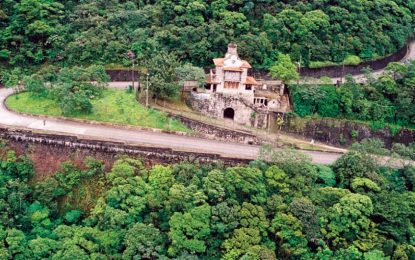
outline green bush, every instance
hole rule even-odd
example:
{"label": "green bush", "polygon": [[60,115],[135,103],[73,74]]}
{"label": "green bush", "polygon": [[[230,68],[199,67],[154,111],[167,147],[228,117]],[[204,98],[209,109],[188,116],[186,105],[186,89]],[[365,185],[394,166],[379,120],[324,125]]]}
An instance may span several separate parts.
{"label": "green bush", "polygon": [[336,88],[332,85],[325,85],[320,87],[320,93],[321,91],[320,99],[316,100],[317,104],[317,108],[318,114],[324,117],[336,117],[340,114],[339,107],[339,96],[337,92],[336,93]]}
{"label": "green bush", "polygon": [[361,61],[360,57],[359,57],[355,55],[349,55],[344,59],[343,64],[346,65],[357,65],[361,63]]}
{"label": "green bush", "polygon": [[329,61],[310,61],[309,66],[309,68],[319,68],[331,66],[334,66],[339,65],[337,63]]}

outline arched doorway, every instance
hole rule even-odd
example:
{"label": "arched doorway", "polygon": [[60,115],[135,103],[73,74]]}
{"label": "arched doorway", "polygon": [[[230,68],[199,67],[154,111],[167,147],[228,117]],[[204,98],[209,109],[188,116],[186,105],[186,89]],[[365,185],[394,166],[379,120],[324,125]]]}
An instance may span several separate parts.
{"label": "arched doorway", "polygon": [[233,108],[226,108],[224,111],[224,118],[231,119],[233,120],[234,118],[235,113]]}

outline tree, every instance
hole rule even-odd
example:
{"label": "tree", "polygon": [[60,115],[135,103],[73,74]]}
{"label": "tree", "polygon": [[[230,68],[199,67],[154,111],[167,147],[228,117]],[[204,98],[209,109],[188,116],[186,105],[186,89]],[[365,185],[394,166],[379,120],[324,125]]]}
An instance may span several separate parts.
{"label": "tree", "polygon": [[273,193],[273,192],[280,193],[287,193],[289,192],[289,188],[288,177],[285,172],[276,166],[274,165],[267,169],[265,173],[265,177],[267,184],[268,189]]}
{"label": "tree", "polygon": [[349,187],[353,179],[357,177],[371,177],[376,170],[376,166],[373,158],[368,155],[354,151],[350,151],[350,152],[346,154],[341,157],[335,162],[333,166],[333,170],[337,173],[338,182],[341,187]]}
{"label": "tree", "polygon": [[304,198],[294,198],[290,205],[288,209],[291,213],[291,214],[297,218],[301,221],[302,229],[303,234],[304,234],[308,241],[314,242],[320,235],[319,228],[319,223],[318,219],[317,210],[311,201],[307,198],[303,197]]}
{"label": "tree", "polygon": [[269,223],[265,215],[265,213],[264,209],[260,206],[251,204],[251,203],[244,202],[240,208],[239,212],[238,213],[240,226],[248,228],[252,228],[257,230],[260,231],[260,235],[262,236],[266,236],[267,232],[266,232],[269,226]]}
{"label": "tree", "polygon": [[285,83],[287,83],[292,80],[296,80],[299,79],[299,76],[296,65],[292,62],[290,56],[286,54],[281,54],[281,53],[277,55],[277,59],[274,63],[269,69],[270,74],[272,78],[281,80]]}
{"label": "tree", "polygon": [[142,213],[146,208],[148,203],[148,198],[146,197],[150,191],[149,185],[139,176],[134,175],[142,165],[140,161],[129,159],[125,160],[120,160],[115,163],[112,170],[108,175],[109,181],[112,186],[106,193],[106,196],[99,198],[97,204],[92,211],[92,216],[97,220],[99,225],[106,226],[111,226],[115,228],[128,227],[142,219]]}
{"label": "tree", "polygon": [[213,170],[208,173],[206,177],[203,178],[203,185],[205,192],[205,193],[211,201],[216,202],[222,202],[226,194],[225,193],[225,189],[224,185],[225,179],[225,175],[222,171],[218,170]]}
{"label": "tree", "polygon": [[196,67],[190,64],[186,64],[182,66],[177,68],[176,69],[176,77],[178,78],[180,86],[181,85],[185,85],[183,84],[187,81],[196,81],[199,87],[202,87],[205,83],[205,73],[203,69],[202,68]]}
{"label": "tree", "polygon": [[180,87],[177,82],[176,68],[179,67],[180,64],[176,56],[172,53],[168,53],[164,51],[161,51],[153,57],[149,61],[147,65],[150,76],[150,89],[153,94],[158,98],[172,98],[178,95]]}
{"label": "tree", "polygon": [[21,230],[13,229],[9,229],[7,232],[7,236],[5,240],[8,246],[9,255],[13,258],[16,259],[22,259],[29,258],[31,257],[31,253],[28,249],[27,243],[28,243],[27,239],[25,235]]}
{"label": "tree", "polygon": [[237,200],[241,200],[244,198],[249,197],[253,203],[262,203],[266,201],[266,188],[263,179],[263,175],[261,171],[257,169],[240,167],[234,167],[232,168],[228,168],[225,174],[225,187],[227,195],[231,198]]}
{"label": "tree", "polygon": [[210,227],[211,207],[207,204],[193,208],[189,212],[181,213],[177,212],[173,214],[169,222],[170,228],[169,236],[172,243],[168,250],[169,255],[175,256],[181,252],[200,253],[204,253],[206,250],[206,240],[209,236],[211,232]]}
{"label": "tree", "polygon": [[26,91],[30,92],[33,95],[39,97],[46,97],[48,93],[48,91],[42,78],[40,75],[32,74],[34,75],[29,76],[25,76],[23,79],[23,83]]}
{"label": "tree", "polygon": [[133,259],[137,258],[146,259],[152,259],[157,258],[163,255],[164,250],[165,246],[165,239],[162,235],[159,230],[151,225],[141,224],[143,223],[138,223],[133,226],[128,230],[125,238],[125,242],[126,248],[123,254],[123,259]]}
{"label": "tree", "polygon": [[110,230],[102,231],[96,228],[88,227],[59,225],[54,231],[58,241],[61,246],[59,250],[54,254],[54,258],[65,259],[72,259],[74,258],[79,259],[102,258],[106,256],[111,258],[116,256],[122,244],[122,237],[120,231]]}
{"label": "tree", "polygon": [[373,212],[373,205],[371,199],[365,195],[355,194],[349,194],[340,199],[339,203],[335,204],[330,210],[328,221],[325,232],[323,232],[334,246],[337,248],[346,248],[353,244],[358,248],[365,251],[372,248],[375,244],[374,238],[376,237],[374,229],[374,224],[370,218]]}
{"label": "tree", "polygon": [[307,241],[305,237],[302,232],[302,227],[301,223],[298,219],[293,216],[282,213],[278,213],[272,221],[270,230],[275,234],[278,239],[277,246],[279,249],[278,255],[281,257],[294,257],[304,255],[307,253]]}
{"label": "tree", "polygon": [[235,230],[232,237],[224,241],[223,246],[225,250],[225,254],[222,258],[227,260],[240,259],[240,257],[244,255],[248,252],[254,247],[260,245],[261,238],[258,230],[250,228],[241,228]]}

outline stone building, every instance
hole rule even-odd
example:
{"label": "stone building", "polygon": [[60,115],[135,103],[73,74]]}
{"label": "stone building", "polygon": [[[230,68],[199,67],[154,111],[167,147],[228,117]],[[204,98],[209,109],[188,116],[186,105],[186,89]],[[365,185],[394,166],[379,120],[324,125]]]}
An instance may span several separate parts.
{"label": "stone building", "polygon": [[[274,120],[279,113],[286,113],[289,109],[288,95],[279,89],[282,85],[281,82],[272,82],[275,84],[267,85],[268,82],[260,82],[248,74],[251,66],[246,60],[242,60],[238,55],[237,50],[237,45],[232,43],[228,45],[228,50],[224,58],[217,58],[213,60],[215,67],[206,76],[206,83],[204,89],[200,89],[191,92],[190,105],[195,109],[205,114],[218,118],[224,118],[233,120],[238,123],[253,126],[260,128],[267,128]],[[274,90],[276,85],[278,90]]]}

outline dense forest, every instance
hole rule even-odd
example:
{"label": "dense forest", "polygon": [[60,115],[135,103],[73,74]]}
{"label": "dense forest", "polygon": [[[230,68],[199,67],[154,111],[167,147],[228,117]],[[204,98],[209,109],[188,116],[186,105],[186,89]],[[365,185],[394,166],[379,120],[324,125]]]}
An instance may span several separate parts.
{"label": "dense forest", "polygon": [[58,172],[42,179],[34,175],[34,165],[27,156],[19,156],[3,142],[1,151],[0,170],[0,259],[283,259],[415,259],[414,237],[415,211],[415,167],[409,166],[399,169],[376,166],[372,158],[363,152],[362,147],[343,156],[330,167],[312,164],[308,157],[290,150],[277,152],[264,148],[260,157],[271,162],[266,164],[260,159],[247,166],[226,167],[219,163],[215,164],[184,163],[172,165],[156,165],[148,169],[141,160],[120,156],[110,170],[106,170],[103,163],[93,158],[86,158],[81,167],[69,162],[63,163]]}
{"label": "dense forest", "polygon": [[211,66],[211,58],[222,56],[229,42],[236,42],[240,47],[240,54],[258,68],[268,68],[277,52],[289,54],[294,61],[301,61],[306,67],[312,62],[340,62],[344,60],[369,59],[389,54],[402,47],[414,31],[415,0],[382,0],[360,1],[351,0],[273,1],[228,0],[190,1],[164,0],[160,1],[138,0],[125,1],[121,0],[64,0],[1,0],[0,5],[0,61],[3,65],[20,66],[38,65],[48,63],[58,63],[62,65],[97,64],[106,65],[111,63],[125,65],[131,64],[126,54],[128,50],[132,50],[140,63],[162,50],[175,53],[180,59],[198,66]]}
{"label": "dense forest", "polygon": [[330,84],[322,84],[292,85],[290,88],[294,105],[294,112],[301,117],[315,115],[323,117],[342,118],[372,122],[375,128],[383,128],[387,123],[399,126],[415,127],[415,61],[407,65],[396,63],[390,63],[383,74],[378,78],[373,77],[370,71],[366,71],[366,84],[357,83],[350,77],[346,78],[346,83],[338,87]]}

